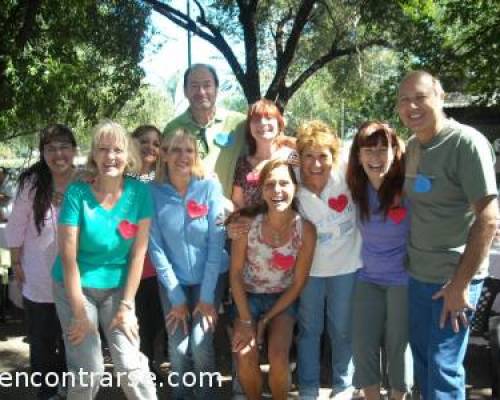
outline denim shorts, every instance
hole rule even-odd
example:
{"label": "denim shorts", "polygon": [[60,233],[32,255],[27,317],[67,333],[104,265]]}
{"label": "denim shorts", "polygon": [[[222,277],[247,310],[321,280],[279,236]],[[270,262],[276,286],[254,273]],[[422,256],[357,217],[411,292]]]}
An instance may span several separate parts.
{"label": "denim shorts", "polygon": [[[283,293],[251,293],[247,292],[246,295],[248,304],[253,321],[257,321],[273,307],[276,302],[280,297]],[[296,301],[293,303],[280,314],[289,315],[296,320],[298,308],[298,302]],[[234,319],[238,317],[238,313],[237,306],[233,302],[230,314],[231,318]]]}

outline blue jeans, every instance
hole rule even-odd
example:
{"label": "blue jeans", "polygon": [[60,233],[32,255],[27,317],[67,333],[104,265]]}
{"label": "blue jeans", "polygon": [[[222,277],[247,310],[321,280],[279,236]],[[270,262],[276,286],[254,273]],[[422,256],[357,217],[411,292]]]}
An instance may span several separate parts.
{"label": "blue jeans", "polygon": [[310,277],[300,297],[298,317],[299,334],[298,339],[298,377],[300,396],[318,396],[320,384],[320,341],[324,326],[326,304],[326,311],[327,329],[330,340],[332,355],[332,388],[334,394],[351,387],[353,374],[352,351],[351,341],[352,331],[352,300],[357,273],[352,273],[343,275],[330,277]]}
{"label": "blue jeans", "polygon": [[[252,317],[252,320],[257,321],[271,309],[281,296],[283,292],[277,293],[254,293],[246,292],[248,306]],[[295,319],[297,318],[297,302],[295,302],[287,307],[281,314],[289,315],[291,317]],[[238,316],[238,311],[235,303],[233,303],[231,309],[230,316],[232,320],[236,319]]]}
{"label": "blue jeans", "polygon": [[[106,336],[114,365],[115,372],[120,374],[120,385],[128,400],[142,400],[157,399],[156,388],[149,371],[147,358],[139,350],[139,341],[130,341],[122,331],[116,328],[111,331],[109,327],[119,307],[122,296],[122,289],[91,289],[83,288],[83,293],[85,300],[85,308],[89,321],[97,328],[100,324]],[[97,331],[87,334],[83,342],[77,345],[71,344],[67,338],[67,332],[73,317],[69,301],[64,287],[59,283],[55,283],[53,289],[57,313],[60,320],[64,335],[68,371],[75,376],[75,384],[70,380],[67,395],[67,400],[88,400],[96,398],[99,388],[99,384],[104,372],[104,365],[102,353],[100,336]],[[80,374],[81,369],[86,374]]]}
{"label": "blue jeans", "polygon": [[[215,372],[215,355],[213,343],[213,334],[212,330],[204,331],[200,314],[197,314],[191,318],[188,324],[188,333],[185,335],[181,323],[173,333],[167,329],[168,337],[168,345],[169,359],[171,363],[172,372],[176,374],[176,380],[181,383],[185,373],[190,372],[194,372],[199,379],[201,372]],[[183,290],[189,310],[192,312],[199,301],[201,285],[191,285],[189,286],[181,286]],[[219,276],[215,291],[214,302],[215,309],[218,310],[227,282],[228,273],[224,273]],[[194,386],[194,398],[199,399],[211,399],[215,397],[213,388],[207,387],[207,382],[196,382],[203,383],[203,387],[199,386]],[[189,388],[181,384],[172,388],[173,399],[193,399]],[[165,288],[160,284],[160,295],[164,316],[170,312],[172,305],[168,298]]]}
{"label": "blue jeans", "polygon": [[[463,363],[466,351],[469,333],[469,328],[461,327],[458,333],[454,332],[448,319],[445,326],[442,330],[439,323],[443,302],[442,298],[433,301],[432,296],[442,288],[442,284],[425,283],[410,277],[409,286],[409,308],[410,324],[409,336],[414,362],[414,368],[417,382],[424,400],[465,400],[465,374]],[[482,280],[474,280],[469,287],[469,303],[475,306],[479,298],[483,282]],[[470,321],[473,315],[468,315]]]}

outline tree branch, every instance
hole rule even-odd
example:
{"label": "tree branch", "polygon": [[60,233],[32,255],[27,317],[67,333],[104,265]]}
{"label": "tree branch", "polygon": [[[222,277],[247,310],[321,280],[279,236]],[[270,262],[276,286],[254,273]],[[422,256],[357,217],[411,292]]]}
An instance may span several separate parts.
{"label": "tree branch", "polygon": [[260,80],[258,60],[256,18],[256,13],[258,0],[253,0],[246,4],[242,1],[238,0],[239,10],[240,8],[239,20],[243,27],[244,36],[245,58],[245,64],[246,68],[245,77],[245,85],[242,86],[248,101],[251,102],[255,101],[261,97],[260,88]]}
{"label": "tree branch", "polygon": [[[156,0],[144,0],[144,2],[152,6],[155,11],[161,14],[180,27],[187,30],[188,29],[211,44],[222,53],[230,66],[236,78],[242,87],[245,87],[245,78],[243,70],[230,46],[220,32],[218,28],[208,22],[205,18],[205,13],[200,13],[199,23],[178,10],[169,5]],[[195,2],[200,9],[201,3]],[[204,29],[208,30],[209,32],[205,31]]]}
{"label": "tree branch", "polygon": [[200,14],[199,19],[200,22],[202,23],[206,23],[207,21],[204,8],[202,6],[198,0],[194,0],[194,1],[198,8]]}
{"label": "tree branch", "polygon": [[27,42],[32,36],[35,29],[35,22],[36,16],[40,9],[41,5],[41,0],[32,0],[27,2],[22,25],[18,34],[16,38],[16,44],[19,49],[23,49]]}
{"label": "tree branch", "polygon": [[278,59],[283,57],[284,47],[283,39],[284,37],[284,28],[286,24],[292,17],[292,11],[291,7],[288,11],[287,15],[282,18],[277,22],[276,27],[276,33],[273,35],[275,43],[276,53],[276,58]]}
{"label": "tree branch", "polygon": [[280,95],[280,99],[285,105],[293,95],[305,82],[309,78],[328,63],[339,57],[356,53],[375,46],[392,47],[390,43],[382,39],[377,39],[342,49],[338,49],[334,46],[332,46],[329,52],[320,57],[310,64],[308,68],[301,73],[289,87],[284,88],[284,92]]}
{"label": "tree branch", "polygon": [[281,57],[277,57],[276,64],[276,73],[268,89],[266,96],[271,95],[273,98],[273,95],[278,93],[279,89],[285,87],[285,80],[292,61],[303,29],[308,20],[316,0],[303,0],[300,5],[295,18],[292,28]]}

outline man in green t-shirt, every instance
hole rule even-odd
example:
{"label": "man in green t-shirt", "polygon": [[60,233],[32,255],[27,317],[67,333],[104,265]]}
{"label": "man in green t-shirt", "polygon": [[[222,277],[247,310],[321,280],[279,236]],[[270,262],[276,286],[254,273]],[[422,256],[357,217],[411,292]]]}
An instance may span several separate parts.
{"label": "man in green t-shirt", "polygon": [[494,168],[494,154],[488,140],[475,129],[447,118],[443,112],[444,94],[440,81],[425,71],[414,71],[407,75],[400,84],[397,102],[399,114],[403,124],[414,133],[407,146],[405,191],[410,201],[411,211],[411,226],[408,244],[410,281],[409,288],[410,343],[415,363],[415,373],[424,399],[455,400],[465,400],[465,375],[463,365],[469,330],[468,323],[481,291],[482,283],[487,271],[487,253],[496,228],[497,204],[497,192]]}
{"label": "man in green t-shirt", "polygon": [[242,114],[225,110],[216,106],[219,82],[215,69],[211,66],[206,64],[194,64],[184,73],[184,93],[189,103],[188,109],[183,113],[168,123],[164,130],[164,135],[169,135],[180,129],[185,129],[197,138],[198,149],[205,166],[208,172],[215,172],[222,185],[225,197],[230,199],[232,189],[234,172],[237,160],[243,150],[245,143],[245,118]]}

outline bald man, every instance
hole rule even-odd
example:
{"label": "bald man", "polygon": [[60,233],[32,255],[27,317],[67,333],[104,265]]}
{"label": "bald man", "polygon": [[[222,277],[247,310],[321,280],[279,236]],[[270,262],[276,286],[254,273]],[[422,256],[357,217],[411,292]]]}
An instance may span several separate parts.
{"label": "bald man", "polygon": [[411,203],[411,224],[409,242],[409,294],[410,342],[415,363],[415,374],[424,400],[465,400],[465,375],[463,364],[469,333],[468,324],[481,291],[482,282],[487,273],[487,255],[496,227],[497,203],[497,192],[494,167],[495,155],[487,139],[475,129],[447,118],[443,110],[444,92],[438,79],[424,71],[413,71],[401,81],[397,101],[398,112],[403,124],[414,133],[407,146],[405,191]]}

